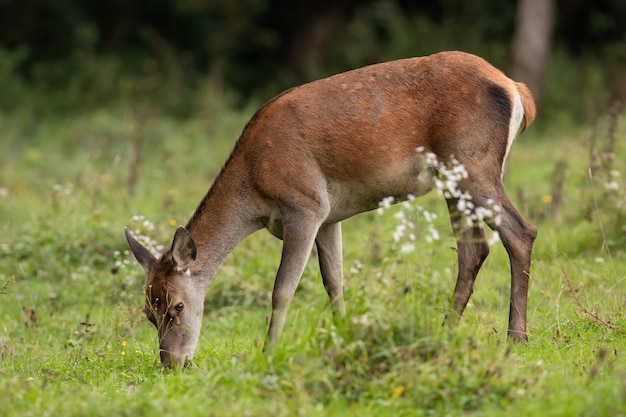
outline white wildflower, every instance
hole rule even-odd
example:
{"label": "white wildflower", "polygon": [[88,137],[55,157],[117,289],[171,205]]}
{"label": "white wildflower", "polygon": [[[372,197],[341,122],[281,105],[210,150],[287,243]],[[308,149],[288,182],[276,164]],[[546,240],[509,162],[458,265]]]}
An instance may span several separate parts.
{"label": "white wildflower", "polygon": [[406,254],[411,253],[415,250],[415,245],[411,243],[406,243],[401,246],[400,251],[402,254]]}
{"label": "white wildflower", "polygon": [[350,269],[350,273],[355,274],[356,274],[363,268],[363,264],[358,259],[354,261],[353,265]]}
{"label": "white wildflower", "polygon": [[362,316],[357,318],[358,317],[353,318],[353,323],[358,324],[360,324],[364,326],[370,326],[371,324],[371,320],[368,314],[363,314]]}
{"label": "white wildflower", "polygon": [[498,232],[497,231],[493,231],[490,238],[489,238],[487,242],[489,246],[493,246],[494,245],[501,240]]}
{"label": "white wildflower", "polygon": [[389,208],[394,203],[395,199],[393,196],[387,196],[389,197],[384,197],[378,204],[379,208],[378,209],[378,213],[382,215],[383,213],[383,209]]}
{"label": "white wildflower", "polygon": [[144,220],[142,224],[148,231],[152,231],[155,229],[155,225],[150,221],[148,220]]}
{"label": "white wildflower", "polygon": [[393,233],[393,238],[395,242],[399,242],[402,238],[406,229],[406,225],[402,223],[401,223],[397,225],[395,230]]}
{"label": "white wildflower", "polygon": [[425,152],[426,162],[429,166],[435,167],[439,167],[439,163],[437,157],[434,153],[428,152],[426,154]]}
{"label": "white wildflower", "polygon": [[432,225],[430,225],[429,228],[430,235],[432,238],[432,240],[436,241],[440,239],[440,237],[439,233],[436,228]]}

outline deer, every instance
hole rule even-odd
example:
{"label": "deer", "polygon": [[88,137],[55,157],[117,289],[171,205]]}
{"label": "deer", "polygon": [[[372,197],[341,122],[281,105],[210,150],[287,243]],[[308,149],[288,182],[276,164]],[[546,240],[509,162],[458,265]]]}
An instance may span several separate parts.
{"label": "deer", "polygon": [[[457,185],[472,197],[476,207],[495,202],[500,208],[500,219],[486,218],[483,222],[498,234],[510,260],[510,306],[507,339],[517,343],[527,341],[527,304],[532,247],[538,231],[517,210],[506,193],[503,183],[504,164],[515,137],[535,120],[536,106],[527,85],[512,80],[481,57],[458,51],[446,51],[427,56],[402,59],[365,66],[289,89],[265,103],[246,124],[227,161],[186,225],[177,227],[170,248],[158,259],[125,228],[125,234],[132,253],[146,273],[144,314],[157,327],[161,366],[181,369],[193,356],[199,340],[206,288],[227,256],[247,236],[263,228],[282,241],[282,252],[271,295],[271,314],[263,351],[271,351],[283,331],[289,306],[314,246],[334,320],[346,317],[343,289],[341,221],[376,208],[382,199],[393,196],[395,202],[432,191],[439,172],[424,161],[424,151],[434,154],[441,162],[453,158],[465,167],[467,174]],[[466,227],[455,196],[447,196],[446,201],[457,245],[458,261],[457,279],[444,323],[453,326],[459,321],[473,292],[475,279],[489,251],[482,222]]]}

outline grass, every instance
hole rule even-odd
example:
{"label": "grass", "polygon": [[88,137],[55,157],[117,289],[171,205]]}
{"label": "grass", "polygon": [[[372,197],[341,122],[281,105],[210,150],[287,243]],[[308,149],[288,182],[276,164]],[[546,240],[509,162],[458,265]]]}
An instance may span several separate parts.
{"label": "grass", "polygon": [[[270,296],[281,244],[263,231],[248,238],[233,252],[208,288],[203,328],[193,368],[182,372],[167,372],[158,365],[156,333],[141,313],[143,270],[129,257],[122,232],[124,225],[139,228],[158,242],[168,245],[176,225],[185,223],[208,188],[251,112],[225,110],[180,122],[158,114],[139,117],[128,109],[108,108],[96,112],[38,120],[27,112],[0,115],[2,150],[0,154],[0,382],[0,414],[7,416],[83,415],[104,416],[194,415],[281,416],[411,415],[418,416],[469,415],[626,416],[626,295],[623,218],[623,182],[618,193],[604,192],[600,179],[594,187],[588,177],[590,127],[531,128],[517,141],[511,153],[505,179],[511,195],[538,230],[529,295],[529,344],[506,344],[509,278],[507,253],[496,243],[479,276],[474,295],[458,329],[451,331],[440,326],[454,284],[456,263],[444,202],[434,193],[416,201],[426,210],[439,216],[432,222],[442,239],[428,242],[429,231],[422,212],[395,206],[381,216],[374,211],[344,222],[344,262],[348,325],[335,328],[315,260],[309,262],[289,314],[284,336],[272,356],[261,353],[270,306]],[[392,236],[399,219],[394,215],[403,210],[416,224],[416,251],[404,253]],[[556,162],[563,160],[567,167],[563,202],[551,212]],[[613,169],[625,174],[622,144],[617,143]],[[156,226],[151,231],[132,216],[142,215]],[[598,129],[598,148],[603,147],[604,129]],[[624,138],[626,131],[622,122],[615,136]]]}

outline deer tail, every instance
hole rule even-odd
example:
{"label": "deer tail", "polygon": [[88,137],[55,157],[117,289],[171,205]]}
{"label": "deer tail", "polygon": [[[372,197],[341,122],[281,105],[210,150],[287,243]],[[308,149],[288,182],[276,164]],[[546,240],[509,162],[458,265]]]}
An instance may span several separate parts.
{"label": "deer tail", "polygon": [[536,106],[530,90],[526,84],[519,82],[515,82],[516,87],[520,95],[522,103],[524,115],[523,118],[524,124],[523,129],[529,126],[535,120],[536,114]]}

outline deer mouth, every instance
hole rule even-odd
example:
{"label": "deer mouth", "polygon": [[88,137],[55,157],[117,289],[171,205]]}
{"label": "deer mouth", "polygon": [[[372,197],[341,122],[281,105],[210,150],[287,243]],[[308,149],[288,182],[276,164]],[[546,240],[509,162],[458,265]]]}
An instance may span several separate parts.
{"label": "deer mouth", "polygon": [[176,354],[172,352],[162,349],[160,349],[160,359],[162,368],[177,369],[182,369],[190,360],[187,355],[182,354]]}

